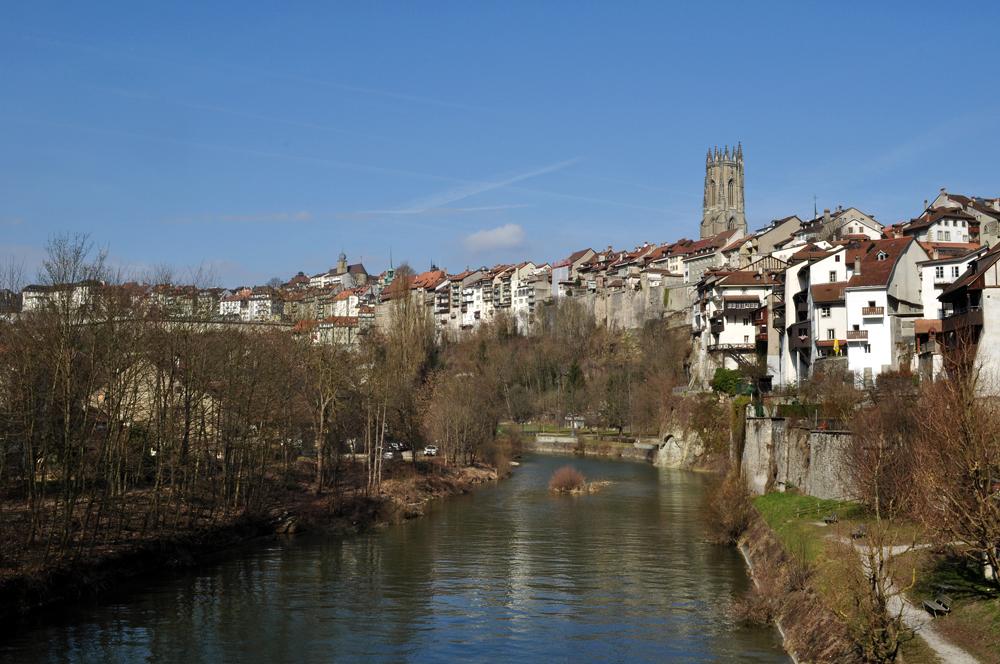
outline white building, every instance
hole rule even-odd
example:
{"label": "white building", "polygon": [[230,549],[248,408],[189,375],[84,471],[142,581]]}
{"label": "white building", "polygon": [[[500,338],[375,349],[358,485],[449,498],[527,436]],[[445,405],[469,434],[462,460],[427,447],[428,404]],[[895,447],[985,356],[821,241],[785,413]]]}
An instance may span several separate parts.
{"label": "white building", "polygon": [[977,220],[971,215],[960,209],[948,208],[928,208],[921,216],[912,220],[902,228],[903,235],[912,237],[922,242],[969,243],[972,239],[973,226]]}
{"label": "white building", "polygon": [[920,273],[918,263],[927,259],[927,254],[912,237],[874,241],[866,244],[863,251],[854,256],[852,273],[845,290],[847,313],[848,366],[859,381],[869,382],[883,372],[900,368],[904,360],[908,362],[914,350],[915,322],[922,314]]}
{"label": "white building", "polygon": [[945,315],[939,298],[945,287],[957,280],[966,270],[971,262],[986,253],[986,247],[959,255],[935,258],[919,262],[919,266],[921,282],[921,301],[924,319],[942,319]]}

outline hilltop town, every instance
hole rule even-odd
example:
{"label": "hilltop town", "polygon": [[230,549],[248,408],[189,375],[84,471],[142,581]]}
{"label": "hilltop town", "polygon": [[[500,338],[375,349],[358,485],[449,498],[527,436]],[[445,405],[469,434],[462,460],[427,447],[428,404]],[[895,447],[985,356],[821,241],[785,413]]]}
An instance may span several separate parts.
{"label": "hilltop town", "polygon": [[[165,283],[125,283],[113,286],[92,282],[35,284],[3,293],[0,303],[8,316],[38,310],[59,299],[83,307],[95,289],[115,289],[131,303],[165,318],[272,327],[310,336],[315,343],[357,346],[373,328],[386,326],[393,301],[406,296],[425,310],[439,338],[457,338],[485,323],[507,315],[522,334],[536,330],[543,308],[566,301],[576,301],[608,329],[637,329],[652,320],[668,319],[676,327],[690,326],[692,344],[688,372],[691,388],[706,388],[717,369],[756,369],[761,390],[798,384],[824,363],[844,365],[861,385],[870,384],[884,371],[904,369],[934,378],[943,370],[942,352],[964,340],[978,341],[998,332],[982,289],[998,286],[995,265],[1000,257],[1000,198],[951,193],[943,187],[933,199],[914,207],[914,217],[886,225],[857,207],[840,205],[807,219],[791,214],[750,232],[745,213],[743,148],[711,150],[707,155],[700,238],[641,244],[630,249],[583,248],[551,263],[526,261],[451,272],[433,265],[423,272],[390,268],[376,275],[341,253],[334,267],[311,275],[300,271],[285,282],[224,289]],[[983,360],[1000,361],[991,355],[996,344],[983,343]]]}

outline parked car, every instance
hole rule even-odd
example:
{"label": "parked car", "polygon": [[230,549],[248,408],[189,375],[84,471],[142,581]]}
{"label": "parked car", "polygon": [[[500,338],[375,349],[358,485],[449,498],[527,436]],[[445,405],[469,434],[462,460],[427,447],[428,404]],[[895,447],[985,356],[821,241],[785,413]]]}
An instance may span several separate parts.
{"label": "parked car", "polygon": [[423,452],[424,456],[438,456],[438,447],[434,445],[429,445],[424,448]]}

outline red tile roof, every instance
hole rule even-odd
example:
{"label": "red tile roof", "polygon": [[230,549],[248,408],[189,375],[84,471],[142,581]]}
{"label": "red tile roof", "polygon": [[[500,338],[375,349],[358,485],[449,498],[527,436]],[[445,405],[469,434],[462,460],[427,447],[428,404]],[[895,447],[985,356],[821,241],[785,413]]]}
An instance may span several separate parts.
{"label": "red tile roof", "polygon": [[358,324],[358,317],[342,316],[331,316],[321,320],[319,324],[328,325],[335,327],[356,327]]}
{"label": "red tile roof", "polygon": [[940,334],[942,330],[942,321],[938,319],[918,319],[914,321],[915,331],[916,335],[933,333],[936,334]]}
{"label": "red tile roof", "polygon": [[[848,288],[886,286],[891,278],[899,259],[909,248],[915,240],[911,237],[875,240],[862,244],[853,251],[849,249],[848,254],[848,265],[852,264],[855,257],[860,258],[860,274],[854,274],[847,284]],[[879,259],[880,253],[884,257]]]}
{"label": "red tile roof", "polygon": [[938,208],[926,211],[919,217],[912,219],[902,227],[902,232],[907,233],[923,230],[944,219],[960,219],[974,222],[976,218],[960,209],[948,208]]}
{"label": "red tile roof", "polygon": [[832,253],[827,250],[822,249],[811,243],[808,243],[801,249],[793,254],[789,258],[789,263],[824,258]]}
{"label": "red tile roof", "polygon": [[835,282],[829,283],[818,284],[811,286],[812,296],[814,303],[821,304],[843,302],[845,299],[844,292],[847,282]]}
{"label": "red tile roof", "polygon": [[758,273],[754,271],[743,270],[732,272],[720,280],[720,286],[765,286],[772,285],[780,283],[767,273]]}
{"label": "red tile roof", "polygon": [[446,273],[442,270],[433,270],[421,273],[415,276],[411,285],[412,289],[422,288],[428,290],[435,288],[446,279]]}

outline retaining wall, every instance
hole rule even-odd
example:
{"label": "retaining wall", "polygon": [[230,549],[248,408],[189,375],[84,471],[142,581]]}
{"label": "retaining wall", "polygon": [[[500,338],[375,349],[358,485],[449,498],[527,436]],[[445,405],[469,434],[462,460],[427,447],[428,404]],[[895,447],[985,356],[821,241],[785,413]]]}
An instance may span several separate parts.
{"label": "retaining wall", "polygon": [[747,417],[741,466],[751,492],[761,495],[769,490],[784,491],[793,487],[807,494],[826,499],[847,499],[852,495],[845,471],[845,451],[851,439],[851,432],[812,430],[790,426],[785,418]]}

